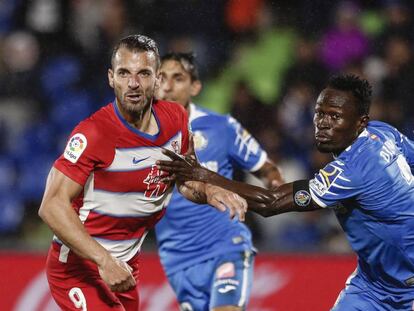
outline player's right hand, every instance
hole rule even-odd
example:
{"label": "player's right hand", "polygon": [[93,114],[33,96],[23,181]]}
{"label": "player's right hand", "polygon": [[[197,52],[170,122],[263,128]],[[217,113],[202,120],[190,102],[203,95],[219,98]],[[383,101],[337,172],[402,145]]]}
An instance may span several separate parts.
{"label": "player's right hand", "polygon": [[102,264],[98,265],[98,270],[101,277],[113,292],[124,292],[128,291],[132,289],[136,286],[136,282],[132,274],[132,268],[128,264],[117,259],[110,255],[109,255],[103,260]]}

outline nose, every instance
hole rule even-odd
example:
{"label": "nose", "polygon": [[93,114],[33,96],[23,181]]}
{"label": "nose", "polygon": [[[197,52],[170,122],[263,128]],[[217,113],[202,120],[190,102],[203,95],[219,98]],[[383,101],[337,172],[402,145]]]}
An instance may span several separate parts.
{"label": "nose", "polygon": [[329,122],[328,116],[326,115],[319,117],[316,118],[316,125],[318,129],[328,128],[330,127]]}
{"label": "nose", "polygon": [[168,79],[163,79],[161,86],[161,87],[164,92],[168,92],[172,90],[172,82]]}
{"label": "nose", "polygon": [[129,78],[128,83],[128,87],[131,89],[135,89],[139,88],[140,85],[138,77],[134,75],[133,75]]}

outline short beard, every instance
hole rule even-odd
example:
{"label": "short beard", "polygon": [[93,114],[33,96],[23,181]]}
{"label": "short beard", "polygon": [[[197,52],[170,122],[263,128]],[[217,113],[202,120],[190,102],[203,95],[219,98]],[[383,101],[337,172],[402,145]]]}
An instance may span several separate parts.
{"label": "short beard", "polygon": [[137,105],[131,104],[125,101],[121,102],[121,105],[124,110],[135,117],[139,120],[141,119],[143,114],[150,106],[152,102],[152,95],[150,96],[146,96],[144,99],[143,105]]}

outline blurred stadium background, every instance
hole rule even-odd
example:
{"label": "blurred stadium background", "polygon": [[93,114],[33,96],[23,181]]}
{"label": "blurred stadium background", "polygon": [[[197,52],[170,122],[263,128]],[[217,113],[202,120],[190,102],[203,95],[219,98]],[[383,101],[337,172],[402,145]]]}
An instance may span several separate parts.
{"label": "blurred stadium background", "polygon": [[[26,304],[20,309],[16,302],[17,292],[30,283],[43,262],[51,237],[50,231],[36,215],[49,168],[63,150],[69,132],[79,121],[113,99],[113,94],[107,83],[106,75],[111,47],[120,37],[133,33],[141,33],[151,36],[159,43],[162,54],[171,51],[196,53],[205,88],[196,102],[215,111],[232,114],[262,143],[272,159],[279,164],[288,181],[308,177],[329,160],[328,156],[317,153],[313,145],[312,110],[318,93],[329,75],[339,72],[353,73],[367,78],[374,86],[374,98],[370,116],[393,124],[414,140],[414,70],[413,47],[414,41],[413,0],[350,1],[298,0],[282,1],[260,0],[34,0],[1,0],[0,8],[0,255],[5,271],[25,258],[34,259],[29,263],[22,261],[21,265],[29,267],[21,284],[11,286],[7,278],[0,283],[0,291],[8,287],[11,310],[29,310]],[[338,281],[328,304],[316,304],[307,310],[326,310],[333,302],[336,294],[353,268],[354,258],[333,214],[328,212],[293,214],[264,219],[251,215],[247,222],[253,231],[257,247],[263,255],[262,267],[275,263],[275,277],[261,281],[264,285],[284,280],[276,264],[297,266],[295,260],[320,258],[321,268],[338,265]],[[145,243],[146,262],[156,265],[156,244],[151,235]],[[250,310],[305,310],[294,304],[276,307],[267,307],[257,304]],[[55,310],[45,297],[42,304],[32,310]],[[237,171],[236,177],[251,182],[259,182]],[[161,307],[155,305],[151,310],[169,310],[168,305]],[[151,298],[149,286],[143,295]]]}

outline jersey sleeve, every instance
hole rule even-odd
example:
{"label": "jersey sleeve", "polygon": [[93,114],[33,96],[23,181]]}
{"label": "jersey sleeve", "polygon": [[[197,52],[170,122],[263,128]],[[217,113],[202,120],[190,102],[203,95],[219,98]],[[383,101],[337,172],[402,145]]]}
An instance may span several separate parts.
{"label": "jersey sleeve", "polygon": [[411,168],[412,172],[414,169],[414,141],[411,140],[407,137],[401,133],[399,133],[399,141],[397,141],[397,144],[399,144],[405,157],[407,161],[407,162]]}
{"label": "jersey sleeve", "polygon": [[97,168],[105,167],[108,160],[114,156],[114,151],[110,152],[108,147],[109,143],[103,140],[100,131],[90,122],[81,122],[72,132],[63,153],[54,163],[54,167],[79,184],[84,186],[91,173]]}
{"label": "jersey sleeve", "polygon": [[357,196],[360,192],[362,187],[362,183],[361,179],[357,173],[355,168],[350,167],[339,161],[333,161],[327,165],[316,174],[314,178],[310,180],[309,187],[312,199],[318,206],[325,208],[336,208],[341,206],[341,201]]}
{"label": "jersey sleeve", "polygon": [[229,154],[232,160],[234,160],[237,164],[240,167],[251,172],[254,172],[258,170],[263,166],[267,159],[267,153],[262,149],[260,145],[254,137],[236,120],[233,117],[229,116],[227,118],[226,130],[228,139],[229,150]]}

